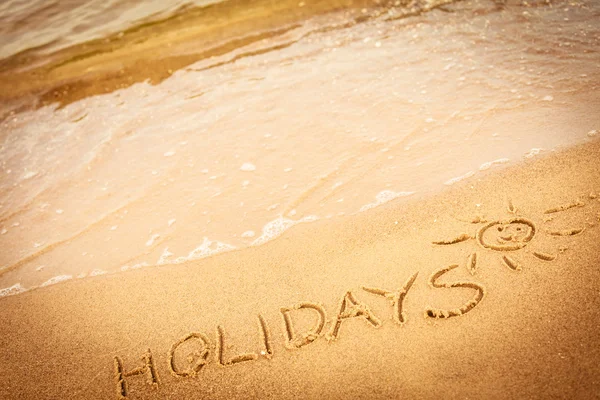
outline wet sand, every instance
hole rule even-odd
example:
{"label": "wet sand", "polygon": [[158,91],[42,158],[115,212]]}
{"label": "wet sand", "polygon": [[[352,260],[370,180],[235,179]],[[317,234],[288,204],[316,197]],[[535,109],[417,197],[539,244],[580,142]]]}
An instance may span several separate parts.
{"label": "wet sand", "polygon": [[[599,318],[600,173],[597,166],[600,143],[596,140],[452,186],[436,196],[391,203],[352,217],[294,227],[279,238],[267,244],[196,261],[74,281],[0,299],[0,398],[128,398],[132,399],[253,398],[593,398],[600,390],[600,351],[597,329]],[[520,223],[529,231],[520,237],[516,230],[499,240]]]}

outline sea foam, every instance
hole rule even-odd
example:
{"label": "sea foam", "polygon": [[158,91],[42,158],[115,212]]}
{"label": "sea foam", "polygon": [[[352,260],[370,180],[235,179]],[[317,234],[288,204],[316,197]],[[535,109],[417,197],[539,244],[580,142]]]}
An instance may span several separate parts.
{"label": "sea foam", "polygon": [[65,281],[70,280],[74,277],[71,275],[60,275],[49,279],[49,280],[41,284],[40,287],[43,287],[52,285]]}
{"label": "sea foam", "polygon": [[452,185],[458,182],[471,177],[476,174],[475,173],[474,171],[470,171],[465,174],[454,178],[452,178],[443,183],[446,185]]}
{"label": "sea foam", "polygon": [[20,283],[19,283],[7,288],[0,289],[0,297],[4,297],[18,294],[27,291]]}
{"label": "sea foam", "polygon": [[237,247],[221,242],[208,240],[210,239],[204,236],[202,244],[193,250],[186,256],[181,256],[177,258],[173,261],[174,265],[188,261],[202,258],[218,253],[235,249]]}
{"label": "sea foam", "polygon": [[318,218],[317,216],[311,215],[298,220],[293,220],[286,218],[280,217],[268,223],[263,227],[261,236],[254,240],[251,245],[255,246],[263,244],[279,236],[291,227],[300,223],[316,221]]}
{"label": "sea foam", "polygon": [[360,208],[360,213],[367,210],[378,206],[388,202],[399,197],[403,197],[411,195],[416,192],[396,192],[388,190],[384,190],[376,195],[376,202],[367,204]]}

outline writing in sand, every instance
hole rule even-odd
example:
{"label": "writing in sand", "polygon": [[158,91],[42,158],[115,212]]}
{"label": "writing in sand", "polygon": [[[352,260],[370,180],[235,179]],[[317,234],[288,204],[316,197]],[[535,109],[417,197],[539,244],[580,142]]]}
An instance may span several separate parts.
{"label": "writing in sand", "polygon": [[[382,325],[382,319],[375,314],[367,304],[358,299],[351,290],[343,294],[336,310],[336,314],[332,321],[328,321],[326,308],[322,304],[311,302],[301,302],[289,307],[280,308],[281,321],[285,329],[285,347],[290,350],[300,349],[323,337],[330,343],[334,342],[343,330],[344,323],[350,319],[362,319],[369,325],[376,328]],[[220,326],[216,327],[214,344],[204,332],[192,332],[174,343],[165,358],[168,368],[172,375],[179,378],[189,378],[197,376],[211,361],[220,366],[230,366],[241,363],[255,361],[262,357],[269,359],[274,355],[269,323],[259,313],[257,317],[258,333],[258,345],[256,351],[232,355],[226,354],[227,345],[224,327]],[[157,359],[149,348],[134,367],[128,367],[118,355],[114,359],[114,377],[118,399],[126,399],[128,395],[128,379],[145,379],[149,387],[159,388],[161,382],[156,366]],[[426,308],[425,316],[431,318],[449,318],[463,315],[472,310],[482,301],[485,293],[484,287],[474,282],[464,282],[442,283],[438,282],[439,278],[459,265],[451,265],[438,270],[429,277],[429,284],[434,288],[469,288],[474,290],[473,297],[459,307],[452,309]],[[406,323],[406,315],[403,309],[404,300],[418,276],[418,272],[411,275],[400,289],[392,290],[369,287],[362,287],[363,292],[389,299],[392,309],[392,319],[399,325]],[[294,326],[294,313],[301,311],[314,313],[316,319],[314,325],[305,332],[297,332]]]}
{"label": "writing in sand", "polygon": [[[404,300],[420,274],[415,271],[399,289],[364,287],[359,291],[348,291],[343,294],[332,319],[328,319],[326,308],[321,304],[313,302],[301,302],[291,306],[280,308],[280,322],[284,327],[285,349],[296,350],[323,338],[330,343],[335,342],[343,331],[345,323],[352,319],[360,319],[370,326],[376,328],[382,325],[382,319],[354,294],[359,292],[362,297],[381,297],[388,300],[391,307],[391,319],[400,326],[406,323],[406,315],[403,309]],[[272,339],[268,322],[260,313],[257,317],[257,347],[252,351],[234,355],[228,353],[227,339],[224,327],[219,324],[216,328],[213,342],[204,332],[192,332],[173,343],[168,353],[161,362],[166,362],[170,374],[179,379],[196,377],[210,362],[222,367],[229,367],[237,364],[255,361],[261,358],[271,359],[274,355]],[[479,216],[465,223],[472,224],[483,224],[475,234],[464,233],[452,239],[434,241],[433,245],[442,247],[475,240],[479,251],[490,251],[499,255],[504,264],[512,271],[521,271],[521,264],[512,254],[509,258],[508,253],[517,253],[526,247],[530,247],[541,230],[533,221],[517,215],[518,211],[509,199],[507,210],[511,217],[490,221]],[[160,387],[161,380],[157,371],[157,359],[150,348],[141,357],[141,361],[124,360],[117,355],[114,359],[114,381],[117,399],[127,399],[129,391],[128,384],[131,380],[146,380],[148,389]],[[471,311],[483,300],[486,290],[481,284],[470,281],[440,282],[440,278],[459,266],[455,264],[438,269],[429,276],[428,283],[431,289],[467,289],[472,294],[460,307],[445,309],[428,307],[424,309],[424,318],[443,319],[462,316]],[[298,313],[311,313],[315,316],[314,324],[300,332],[295,328],[294,317]],[[584,227],[574,229],[558,230],[546,230],[546,234],[552,236],[573,236],[583,233]],[[570,204],[545,210],[545,215],[552,214],[585,206],[583,202],[579,200]],[[477,270],[477,252],[472,252],[466,260],[467,269],[472,275]],[[556,259],[556,255],[534,250],[531,254],[540,260],[548,262]],[[553,219],[546,217],[544,221],[549,222]],[[597,198],[594,194],[589,199]]]}

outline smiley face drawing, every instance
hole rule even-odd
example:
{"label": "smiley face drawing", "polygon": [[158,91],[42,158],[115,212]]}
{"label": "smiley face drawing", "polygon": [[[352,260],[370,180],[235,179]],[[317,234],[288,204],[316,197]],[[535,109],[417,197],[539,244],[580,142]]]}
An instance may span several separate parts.
{"label": "smiley face drawing", "polygon": [[506,221],[494,221],[484,226],[478,230],[476,237],[477,242],[484,248],[499,251],[514,251],[524,248],[532,239],[536,232],[535,225],[530,220],[523,218],[514,218]]}
{"label": "smiley face drawing", "polygon": [[[509,199],[508,211],[513,214],[512,218],[502,220],[500,219],[489,222],[478,217],[470,221],[464,221],[474,224],[484,223],[477,231],[475,235],[464,233],[453,239],[431,242],[435,245],[451,245],[474,239],[482,249],[501,253],[501,261],[512,270],[518,271],[522,269],[521,264],[515,257],[507,254],[523,249],[531,244],[535,236],[540,232],[532,220],[518,216],[513,216],[518,213]],[[554,231],[549,230],[542,233],[552,236],[571,236],[583,232],[584,228]],[[557,207],[546,210],[545,214],[549,214],[564,211],[576,207],[581,207],[585,205],[580,200],[569,205]],[[473,251],[467,258],[467,268],[472,274],[476,273],[478,253]],[[553,254],[532,250],[531,254],[543,261],[553,261],[557,256]]]}

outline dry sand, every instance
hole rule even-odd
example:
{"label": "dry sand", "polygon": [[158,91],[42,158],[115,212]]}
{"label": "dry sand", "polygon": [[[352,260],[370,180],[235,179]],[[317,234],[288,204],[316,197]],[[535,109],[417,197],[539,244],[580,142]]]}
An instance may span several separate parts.
{"label": "dry sand", "polygon": [[410,203],[391,203],[356,216],[295,227],[281,237],[262,246],[229,253],[181,265],[163,266],[63,283],[0,300],[0,399],[81,399],[129,399],[276,398],[597,398],[600,388],[599,306],[600,196],[599,141],[595,141],[457,184],[434,197],[415,199]]}

